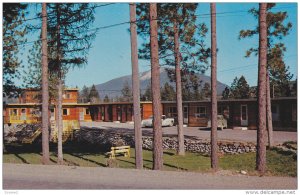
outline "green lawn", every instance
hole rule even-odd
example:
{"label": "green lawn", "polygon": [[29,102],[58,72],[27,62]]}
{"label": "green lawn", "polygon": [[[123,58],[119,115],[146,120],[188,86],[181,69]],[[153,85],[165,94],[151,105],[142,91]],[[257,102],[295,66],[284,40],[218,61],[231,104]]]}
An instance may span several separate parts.
{"label": "green lawn", "polygon": [[[163,158],[164,162],[164,170],[181,171],[210,172],[210,157],[202,154],[186,152],[186,156],[180,156],[176,155],[175,151],[169,150],[164,152]],[[297,177],[297,158],[291,154],[273,150],[267,150],[267,175],[282,176],[290,176]],[[251,175],[256,175],[255,168],[255,153],[246,153],[248,154],[230,155],[226,155],[219,157],[219,165],[220,169],[233,171],[233,173],[241,170],[245,170]],[[68,149],[64,153],[65,164],[70,165],[95,167],[100,166],[105,167],[108,160],[103,153],[80,151],[74,152],[74,150]],[[3,163],[16,163],[37,164],[41,164],[41,153],[36,151],[16,150],[11,149],[3,154]],[[118,156],[117,159],[117,167],[124,168],[134,168],[135,164],[134,149],[131,149],[131,157],[129,158]],[[143,160],[144,168],[148,169],[152,169],[152,151],[144,150],[143,153]],[[51,151],[51,163],[55,164],[57,159],[56,154]]]}

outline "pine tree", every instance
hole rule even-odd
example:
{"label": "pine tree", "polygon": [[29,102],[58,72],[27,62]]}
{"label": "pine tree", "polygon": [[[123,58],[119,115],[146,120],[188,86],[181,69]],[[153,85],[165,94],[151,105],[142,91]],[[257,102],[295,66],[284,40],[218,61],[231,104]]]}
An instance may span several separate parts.
{"label": "pine tree", "polygon": [[[196,3],[159,3],[157,9],[159,18],[157,22],[159,27],[158,32],[159,59],[164,61],[167,66],[175,67],[175,69],[171,68],[169,72],[172,72],[169,79],[176,81],[176,96],[178,123],[177,127],[178,129],[178,155],[184,155],[183,117],[182,108],[182,85],[181,81],[182,75],[182,70],[187,73],[191,71],[205,71],[207,68],[207,59],[209,56],[209,49],[207,49],[204,43],[204,38],[207,31],[205,24],[195,25],[196,19],[195,14],[198,4]],[[145,40],[149,39],[149,35],[144,32],[148,32],[149,24],[147,18],[149,9],[147,4],[139,4],[137,11],[137,14],[141,20],[138,25],[140,30],[138,32]],[[150,59],[150,47],[149,43],[144,43],[139,51],[140,58],[145,59]]]}
{"label": "pine tree", "polygon": [[110,100],[108,96],[109,95],[105,95],[104,100],[102,101],[106,102],[110,102]]}
{"label": "pine tree", "polygon": [[129,102],[131,102],[133,97],[132,95],[132,91],[130,86],[129,85],[128,81],[126,81],[123,86],[122,91],[121,89],[122,97],[122,101]]}
{"label": "pine tree", "polygon": [[[40,89],[42,86],[42,70],[41,63],[42,63],[40,55],[42,50],[41,43],[40,41],[36,41],[32,47],[29,51],[28,60],[28,67],[23,73],[23,82],[24,80],[22,87],[27,88],[35,88]],[[57,91],[58,79],[56,74],[49,74],[48,72],[48,80],[49,100],[57,99],[55,98],[57,95]],[[47,48],[47,52],[50,53],[49,48]],[[37,96],[40,100],[41,94]]]}
{"label": "pine tree", "polygon": [[[289,88],[287,87],[289,82],[293,75],[289,73],[289,67],[285,65],[284,58],[284,53],[286,49],[285,45],[281,41],[284,37],[288,35],[293,25],[289,22],[285,22],[288,17],[287,12],[275,12],[271,10],[277,5],[274,3],[267,3],[267,44],[268,48],[267,59],[268,70],[270,75],[271,89],[276,87],[274,94],[276,96],[289,96],[290,94]],[[239,35],[239,39],[252,37],[259,34],[259,28],[257,27],[252,30],[241,30]],[[258,48],[253,47],[246,51],[246,57],[249,57],[251,54],[258,55]],[[253,8],[248,12],[258,19],[259,13],[257,9]]]}
{"label": "pine tree", "polygon": [[150,44],[151,66],[151,82],[153,102],[153,109],[152,107],[153,113],[153,170],[161,170],[163,167],[163,157],[162,132],[161,115],[161,111],[160,104],[161,106],[160,89],[160,79],[159,56],[158,38],[157,13],[157,3],[150,3],[150,12],[149,16],[150,24]]}
{"label": "pine tree", "polygon": [[174,101],[176,98],[176,93],[173,87],[170,85],[169,84],[167,81],[164,85],[164,86],[161,90],[161,99],[164,101]]}
{"label": "pine tree", "polygon": [[204,85],[204,86],[201,91],[203,97],[206,98],[210,98],[211,96],[211,85],[210,84],[206,82]]}
{"label": "pine tree", "polygon": [[144,93],[145,94],[143,94],[141,99],[144,101],[152,101],[152,95],[151,88],[151,84],[147,85],[146,89]]}
{"label": "pine tree", "polygon": [[130,27],[131,47],[131,51],[132,73],[132,79],[133,101],[134,120],[135,142],[135,161],[136,169],[142,169],[143,167],[143,161],[142,140],[141,120],[140,103],[140,91],[139,70],[138,64],[137,33],[137,29],[136,31],[137,26],[135,22],[136,22],[136,5],[135,3],[131,3],[129,4],[130,10],[130,22],[131,20]]}
{"label": "pine tree", "polygon": [[24,20],[26,13],[27,4],[21,3],[3,3],[3,38],[2,42],[3,52],[2,60],[3,72],[3,97],[16,97],[20,92],[19,88],[15,86],[15,80],[20,78],[20,74],[19,69],[21,65],[21,61],[18,57],[18,54],[21,49],[21,44],[26,41],[24,37],[27,32],[25,27],[22,21]]}
{"label": "pine tree", "polygon": [[94,12],[95,6],[88,3],[51,3],[47,4],[48,18],[48,33],[49,41],[48,45],[50,49],[49,59],[49,67],[50,71],[58,76],[58,83],[57,87],[58,93],[57,102],[58,118],[57,122],[58,130],[58,164],[63,164],[62,139],[62,131],[63,127],[62,114],[62,93],[65,77],[70,67],[81,67],[87,64],[87,55],[92,41],[95,37],[95,31],[82,30],[85,29],[89,29],[94,20]]}
{"label": "pine tree", "polygon": [[47,57],[48,59],[47,42],[47,16],[46,3],[43,3],[42,6],[42,53],[41,58],[42,66],[41,70],[42,84],[42,154],[43,152],[42,159],[42,163],[45,164],[49,164],[50,162],[49,147],[49,95],[48,74],[48,62]]}
{"label": "pine tree", "polygon": [[91,103],[99,103],[100,101],[100,99],[98,91],[96,89],[95,85],[93,84],[89,94],[89,99]]}
{"label": "pine tree", "polygon": [[216,3],[210,3],[211,24],[211,168],[215,171],[217,171],[218,167],[218,158],[217,154],[218,150],[217,139],[217,128],[218,124],[217,117],[217,54],[216,33]]}
{"label": "pine tree", "polygon": [[266,170],[266,138],[265,140],[266,132],[266,96],[267,98],[266,91],[266,84],[267,62],[267,52],[268,48],[267,39],[267,3],[260,3],[259,6],[259,57],[258,80],[258,119],[257,142],[256,165],[256,169],[262,174],[264,174]]}
{"label": "pine tree", "polygon": [[230,89],[226,86],[223,92],[222,93],[222,99],[229,99],[230,95]]}
{"label": "pine tree", "polygon": [[89,102],[90,101],[89,96],[90,92],[89,88],[84,85],[81,91],[79,97],[80,95],[80,102],[85,103]]}
{"label": "pine tree", "polygon": [[240,78],[236,77],[231,85],[230,89],[230,93],[229,97],[235,99],[246,99],[250,97],[250,88],[244,76],[242,75]]}

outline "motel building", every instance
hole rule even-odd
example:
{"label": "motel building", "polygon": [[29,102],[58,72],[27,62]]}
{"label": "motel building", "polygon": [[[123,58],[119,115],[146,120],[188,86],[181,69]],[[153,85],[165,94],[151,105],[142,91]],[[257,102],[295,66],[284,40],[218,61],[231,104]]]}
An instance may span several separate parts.
{"label": "motel building", "polygon": [[[87,103],[78,103],[78,88],[70,88],[64,90],[63,99],[63,122],[71,121],[88,122],[88,121],[109,122],[117,122],[124,123],[133,121],[133,102],[119,102]],[[4,124],[21,124],[26,123],[28,124],[41,122],[41,105],[40,90],[32,89],[26,89],[21,94],[16,103],[5,103],[3,112]],[[218,115],[223,115],[227,120],[228,128],[242,127],[248,130],[257,129],[257,99],[252,98],[250,99],[238,99],[218,100]],[[271,99],[272,111],[272,117],[274,130],[297,131],[297,97],[279,97]],[[183,114],[184,124],[193,127],[206,127],[211,114],[210,100],[203,100],[199,101],[183,101]],[[177,109],[175,101],[161,101],[161,113],[169,117],[177,118]],[[146,119],[152,116],[152,102],[140,102],[141,113],[142,119]],[[56,121],[57,117],[56,100],[51,100],[49,112],[51,121]]]}

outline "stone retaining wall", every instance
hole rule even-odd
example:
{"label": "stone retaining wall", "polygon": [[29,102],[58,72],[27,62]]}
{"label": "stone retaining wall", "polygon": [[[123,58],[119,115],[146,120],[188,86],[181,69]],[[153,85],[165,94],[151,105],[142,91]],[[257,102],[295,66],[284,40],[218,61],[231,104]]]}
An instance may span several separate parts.
{"label": "stone retaining wall", "polygon": [[[246,142],[237,142],[223,141],[219,141],[218,143],[219,151],[220,153],[229,154],[238,154],[252,152],[256,152],[256,148],[255,144]],[[184,144],[185,146],[185,150],[190,152],[205,153],[210,153],[211,148],[210,143],[209,141],[197,139],[193,139],[185,138]],[[169,149],[176,150],[178,145],[177,140],[176,138],[163,138],[163,149]],[[150,137],[143,137],[143,148],[146,149],[152,149],[152,138]]]}

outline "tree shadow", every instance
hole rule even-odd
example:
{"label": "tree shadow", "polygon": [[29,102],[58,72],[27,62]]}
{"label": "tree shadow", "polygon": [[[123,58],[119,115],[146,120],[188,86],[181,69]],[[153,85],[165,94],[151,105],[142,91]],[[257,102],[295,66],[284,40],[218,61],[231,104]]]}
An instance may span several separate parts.
{"label": "tree shadow", "polygon": [[130,161],[128,161],[121,159],[117,158],[119,159],[116,160],[124,162],[135,165],[135,163]]}
{"label": "tree shadow", "polygon": [[23,163],[27,164],[31,164],[27,161],[22,157],[18,154],[16,153],[14,153],[15,156],[20,159]]}
{"label": "tree shadow", "polygon": [[105,164],[98,162],[88,158],[82,156],[82,154],[80,155],[81,154],[69,153],[65,153],[70,155],[86,161],[90,162],[103,167],[107,167]]}

